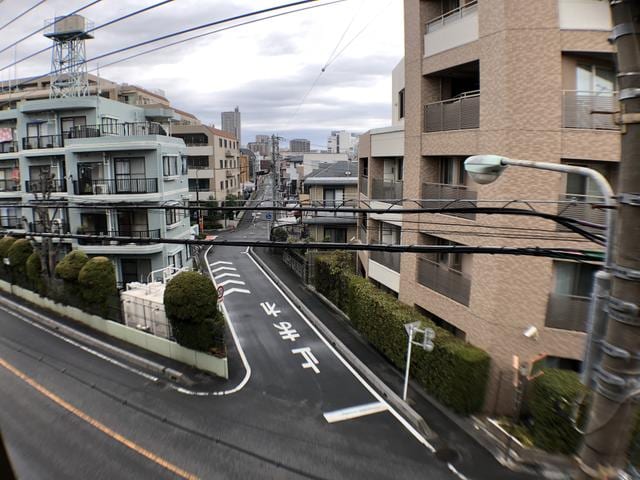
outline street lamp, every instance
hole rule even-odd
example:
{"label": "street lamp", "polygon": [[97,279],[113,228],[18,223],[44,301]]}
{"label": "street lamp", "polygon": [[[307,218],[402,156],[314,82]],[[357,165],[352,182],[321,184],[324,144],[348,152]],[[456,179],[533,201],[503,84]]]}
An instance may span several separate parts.
{"label": "street lamp", "polygon": [[604,176],[597,171],[589,168],[564,164],[512,159],[496,155],[475,155],[467,158],[464,163],[465,169],[474,181],[480,184],[490,184],[500,176],[507,166],[516,166],[585,176],[592,180],[598,187],[603,195],[606,208],[605,212],[606,218],[604,271],[596,272],[589,313],[587,329],[588,336],[583,365],[582,382],[589,387],[593,385],[592,373],[594,369],[594,365],[599,359],[599,345],[605,334],[607,318],[604,309],[605,298],[610,286],[611,276],[610,272],[613,265],[613,243],[612,239],[615,229],[615,209],[616,205],[612,188]]}

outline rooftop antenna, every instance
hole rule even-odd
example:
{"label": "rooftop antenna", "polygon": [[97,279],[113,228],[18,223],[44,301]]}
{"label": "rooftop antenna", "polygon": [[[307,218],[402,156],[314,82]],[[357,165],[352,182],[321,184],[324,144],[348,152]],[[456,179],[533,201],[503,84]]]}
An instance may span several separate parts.
{"label": "rooftop antenna", "polygon": [[45,31],[44,36],[53,40],[53,48],[52,52],[50,89],[49,98],[59,98],[89,96],[89,91],[86,58],[85,40],[94,38],[88,32],[93,26],[86,18],[80,15],[72,15],[64,17],[57,17],[46,21],[49,26]]}

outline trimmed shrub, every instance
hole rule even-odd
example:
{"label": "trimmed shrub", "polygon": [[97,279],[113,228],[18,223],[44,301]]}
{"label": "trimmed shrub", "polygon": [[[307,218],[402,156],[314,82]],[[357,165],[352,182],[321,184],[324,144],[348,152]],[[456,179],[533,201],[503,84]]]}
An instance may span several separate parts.
{"label": "trimmed shrub", "polygon": [[46,285],[42,277],[42,266],[40,256],[38,252],[34,251],[27,260],[26,265],[26,275],[30,283],[33,287],[39,294],[44,296],[47,292]]}
{"label": "trimmed shrub", "polygon": [[273,230],[272,236],[273,240],[279,242],[283,242],[287,241],[288,237],[288,234],[286,229],[282,227],[278,227]]}
{"label": "trimmed shrub", "polygon": [[549,368],[544,370],[544,374],[536,378],[531,384],[531,395],[528,401],[528,405],[533,420],[532,433],[535,446],[550,452],[568,454],[574,453],[578,447],[581,437],[580,433],[574,426],[571,420],[571,410],[575,399],[584,392],[584,387],[581,383],[577,374],[572,371]]}
{"label": "trimmed shrub", "polygon": [[89,258],[85,252],[80,250],[72,250],[56,265],[55,270],[56,275],[66,281],[71,282],[77,282],[79,274],[82,269],[89,260]]}
{"label": "trimmed shrub", "polygon": [[16,240],[16,238],[10,236],[6,236],[1,239],[0,240],[0,259],[3,258],[7,258],[9,250],[12,245]]}
{"label": "trimmed shrub", "polygon": [[93,305],[105,311],[108,300],[116,293],[116,279],[114,266],[108,258],[104,257],[93,257],[86,262],[78,274],[78,280],[83,300],[89,305]]}
{"label": "trimmed shrub", "polygon": [[165,289],[164,298],[165,311],[172,327],[174,336],[179,344],[189,348],[205,351],[221,347],[223,343],[224,333],[224,320],[217,306],[217,292],[212,281],[208,278],[196,272],[182,272],[169,281]]}
{"label": "trimmed shrub", "polygon": [[348,273],[351,257],[345,251],[316,256],[315,287],[348,315],[352,324],[367,340],[399,369],[403,368],[406,360],[407,338],[404,324],[420,320],[423,324],[435,330],[434,350],[429,353],[416,347],[412,356],[412,367],[413,377],[441,402],[461,414],[469,414],[479,411],[483,405],[489,371],[490,358],[486,352],[454,337],[447,331],[436,326],[428,319],[409,306],[400,302],[394,297],[381,291],[364,278]]}
{"label": "trimmed shrub", "polygon": [[26,287],[28,286],[28,281],[26,273],[26,264],[28,259],[33,252],[33,248],[28,239],[19,239],[12,243],[12,244],[8,251],[8,256],[10,264],[10,267],[14,275],[14,280],[20,285]]}

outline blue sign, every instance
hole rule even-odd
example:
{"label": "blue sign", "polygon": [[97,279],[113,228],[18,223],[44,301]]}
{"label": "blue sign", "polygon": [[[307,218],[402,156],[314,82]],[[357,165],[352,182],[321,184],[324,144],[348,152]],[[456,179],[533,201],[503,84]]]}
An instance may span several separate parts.
{"label": "blue sign", "polygon": [[265,219],[271,221],[273,217],[272,212],[271,214],[270,212],[266,214]]}

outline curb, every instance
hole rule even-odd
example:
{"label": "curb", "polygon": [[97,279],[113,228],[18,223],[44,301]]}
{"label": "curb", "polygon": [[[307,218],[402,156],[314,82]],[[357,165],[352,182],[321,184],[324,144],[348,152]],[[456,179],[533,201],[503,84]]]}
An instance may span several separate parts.
{"label": "curb", "polygon": [[291,290],[282,280],[280,280],[264,261],[258,255],[253,252],[253,249],[249,249],[250,254],[255,261],[258,262],[271,278],[290,298],[297,308],[305,314],[313,324],[347,360],[352,366],[372,384],[374,388],[378,390],[384,398],[396,408],[427,440],[433,441],[438,439],[438,435],[432,431],[424,419],[412,408],[408,405],[364,364],[356,355],[352,353],[332,331],[327,328],[324,324]]}
{"label": "curb", "polygon": [[105,350],[111,354],[125,359],[130,363],[163,376],[173,381],[177,382],[186,383],[183,373],[137,355],[104,342],[94,337],[78,331],[71,327],[62,324],[42,314],[9,299],[5,295],[0,295],[0,303],[13,312],[21,314],[38,323],[66,336],[74,339],[88,345]]}

